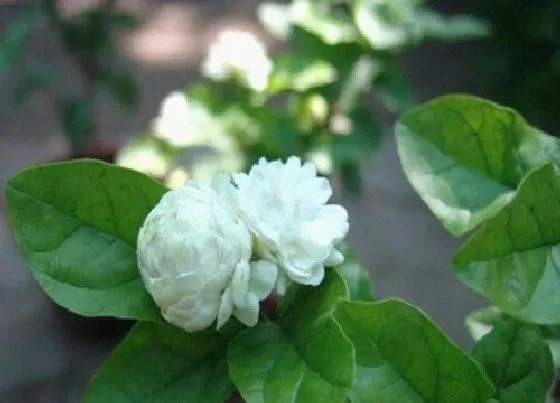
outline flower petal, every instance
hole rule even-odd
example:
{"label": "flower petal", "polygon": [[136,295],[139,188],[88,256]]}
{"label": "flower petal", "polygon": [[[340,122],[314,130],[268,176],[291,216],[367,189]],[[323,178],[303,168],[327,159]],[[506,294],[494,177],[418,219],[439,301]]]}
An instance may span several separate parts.
{"label": "flower petal", "polygon": [[250,268],[248,262],[242,260],[236,267],[233,276],[231,284],[232,290],[232,296],[234,305],[239,306],[243,306],[245,303],[246,296],[249,290]]}
{"label": "flower petal", "polygon": [[233,312],[233,303],[232,288],[231,283],[223,293],[219,309],[217,320],[217,330],[221,329],[227,322],[231,316]]}
{"label": "flower petal", "polygon": [[251,277],[249,283],[249,292],[254,293],[260,301],[261,300],[265,299],[270,293],[275,285],[278,271],[275,263],[265,260],[260,260],[255,262],[251,262],[250,265]]}
{"label": "flower petal", "polygon": [[258,323],[259,305],[259,301],[256,295],[252,293],[245,294],[245,301],[241,306],[235,305],[233,313],[236,318],[242,323],[248,326],[254,326]]}

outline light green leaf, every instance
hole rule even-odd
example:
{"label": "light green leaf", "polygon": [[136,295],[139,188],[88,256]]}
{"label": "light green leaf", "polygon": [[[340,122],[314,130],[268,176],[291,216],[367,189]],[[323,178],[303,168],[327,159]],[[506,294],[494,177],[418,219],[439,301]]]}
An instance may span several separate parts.
{"label": "light green leaf", "polygon": [[453,41],[474,39],[486,37],[490,35],[490,27],[481,20],[465,15],[445,16],[429,10],[424,10],[418,14],[416,21],[416,27],[422,34],[425,38]]}
{"label": "light green leaf", "polygon": [[156,320],[159,314],[138,273],[136,263],[136,240],[138,231],[146,216],[165,192],[165,188],[148,177],[130,170],[94,161],[84,160],[36,167],[25,170],[7,182],[5,193],[15,239],[34,276],[47,294],[57,303],[73,312],[87,316],[111,316],[141,320]]}
{"label": "light green leaf", "polygon": [[268,91],[273,93],[278,91],[291,90],[302,92],[334,82],[337,77],[337,72],[329,62],[322,60],[313,59],[301,54],[293,53],[295,54],[285,54],[282,58],[276,59],[274,65],[275,67],[270,79]]}
{"label": "light green leaf", "polygon": [[295,287],[281,302],[278,318],[274,323],[261,323],[240,333],[229,346],[228,357],[231,378],[243,397],[248,403],[313,402],[345,402],[353,382],[354,374],[354,352],[351,344],[332,317],[334,306],[340,300],[347,297],[347,290],[343,280],[334,270],[328,270],[324,281],[320,287]]}
{"label": "light green leaf", "polygon": [[540,331],[537,326],[519,322],[512,320],[495,324],[491,332],[482,338],[475,346],[473,350],[473,357],[482,363],[497,388],[495,398],[501,403],[542,403],[545,399],[554,377],[554,370],[551,353],[546,343],[542,340]]}
{"label": "light green leaf", "polygon": [[552,164],[548,164],[530,173],[522,182],[513,201],[493,218],[485,223],[459,250],[453,260],[457,276],[464,283],[486,297],[505,312],[529,322],[544,324],[560,324],[560,233],[560,181]]}
{"label": "light green leaf", "polygon": [[421,198],[454,236],[463,234],[494,215],[511,200],[522,177],[533,168],[547,163],[560,161],[560,144],[558,140],[528,125],[517,112],[488,101],[465,95],[453,95],[436,99],[403,114],[397,122],[396,129],[398,152],[406,176]]}
{"label": "light green leaf", "polygon": [[357,300],[369,302],[373,300],[373,288],[370,276],[367,270],[361,266],[354,254],[346,244],[342,249],[342,253],[344,254],[345,258],[344,262],[336,268],[337,270],[342,276],[346,282],[349,289],[349,296],[351,300]]}
{"label": "light green leaf", "polygon": [[374,49],[384,50],[402,47],[408,43],[411,39],[405,23],[405,17],[410,17],[414,15],[414,2],[408,0],[396,2],[381,2],[373,0],[356,0],[354,3],[354,18],[357,26],[362,34]]}
{"label": "light green leaf", "polygon": [[493,396],[494,388],[475,361],[453,344],[441,330],[420,310],[400,300],[388,300],[376,303],[354,302],[342,302],[337,306],[335,317],[353,343],[356,350],[357,368],[357,377],[350,397],[353,403],[362,402],[389,403],[401,402],[414,403],[468,403],[485,402]]}
{"label": "light green leaf", "polygon": [[216,333],[212,331],[199,332],[190,334],[165,322],[151,323],[146,322],[136,324],[126,337],[93,377],[83,397],[83,403],[104,403],[108,402],[131,403],[170,403],[189,402],[222,403],[233,390],[233,386],[228,376],[226,353],[227,340],[231,337],[230,333]]}
{"label": "light green leaf", "polygon": [[344,16],[334,12],[331,2],[318,2],[315,0],[297,0],[292,4],[291,11],[291,20],[292,24],[299,26],[321,38],[324,43],[331,45],[345,43],[356,42],[359,37],[359,32],[351,21]]}

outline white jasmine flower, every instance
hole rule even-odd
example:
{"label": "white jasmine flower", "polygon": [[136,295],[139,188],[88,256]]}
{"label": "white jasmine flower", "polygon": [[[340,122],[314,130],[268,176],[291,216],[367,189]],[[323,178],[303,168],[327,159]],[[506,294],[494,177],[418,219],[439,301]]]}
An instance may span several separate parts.
{"label": "white jasmine flower", "polygon": [[288,282],[292,281],[306,285],[319,285],[324,278],[324,267],[341,264],[344,257],[335,247],[346,235],[349,228],[347,211],[340,205],[326,204],[333,192],[327,178],[317,177],[315,166],[309,162],[302,165],[300,158],[290,157],[285,164],[280,161],[267,162],[263,157],[247,174],[234,174],[234,180],[238,188],[238,197],[241,214],[253,236],[256,252],[261,258],[269,260],[277,264],[279,269],[276,287],[278,293],[282,294]]}
{"label": "white jasmine flower", "polygon": [[263,91],[267,88],[269,76],[273,66],[271,61],[268,57],[266,48],[262,42],[249,32],[230,30],[222,32],[214,43],[210,45],[207,57],[204,61],[202,67],[202,71],[203,75],[216,80],[224,80],[232,78],[239,79],[250,88],[257,91]]}
{"label": "white jasmine flower", "polygon": [[223,327],[232,314],[241,322],[249,326],[255,325],[258,321],[259,301],[265,298],[273,288],[276,278],[276,266],[266,261],[249,262],[252,253],[250,234],[246,226],[237,216],[235,190],[228,177],[218,176],[210,183],[188,182],[185,186],[169,191],[148,215],[138,235],[137,257],[139,270],[147,289],[167,321],[190,332],[206,329],[217,319],[217,328]]}
{"label": "white jasmine flower", "polygon": [[204,106],[190,99],[181,91],[174,91],[165,97],[160,108],[159,114],[152,123],[152,129],[155,136],[164,140],[171,145],[175,147],[186,147],[196,145],[204,145],[208,143],[213,135],[219,134],[220,130],[219,126]]}

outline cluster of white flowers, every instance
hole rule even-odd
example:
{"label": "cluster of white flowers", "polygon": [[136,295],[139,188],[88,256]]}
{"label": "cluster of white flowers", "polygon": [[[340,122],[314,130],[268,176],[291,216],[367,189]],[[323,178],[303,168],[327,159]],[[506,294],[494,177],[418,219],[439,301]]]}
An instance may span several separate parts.
{"label": "cluster of white flowers", "polygon": [[210,45],[208,54],[202,65],[202,74],[216,80],[226,80],[232,78],[238,79],[250,88],[256,91],[263,91],[267,88],[269,76],[273,68],[272,62],[268,57],[266,48],[261,41],[249,32],[232,30],[226,30],[221,33],[215,42]]}
{"label": "cluster of white flowers", "polygon": [[169,191],[149,214],[139,232],[137,249],[139,270],[146,286],[167,321],[190,332],[206,329],[216,320],[218,329],[224,325],[232,315],[247,326],[253,326],[258,322],[259,303],[274,290],[282,296],[290,282],[316,286],[323,281],[325,267],[341,264],[344,258],[336,248],[348,232],[348,214],[342,206],[327,203],[332,192],[328,179],[317,177],[314,165],[310,163],[302,164],[299,158],[291,157],[286,162],[261,160],[246,174],[218,175],[209,183],[188,182],[182,187]]}

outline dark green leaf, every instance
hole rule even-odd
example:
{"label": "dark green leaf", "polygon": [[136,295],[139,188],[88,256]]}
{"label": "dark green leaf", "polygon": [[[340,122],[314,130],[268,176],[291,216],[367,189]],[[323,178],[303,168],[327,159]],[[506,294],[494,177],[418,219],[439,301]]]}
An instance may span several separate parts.
{"label": "dark green leaf", "polygon": [[129,13],[118,11],[114,11],[109,13],[107,17],[111,28],[117,29],[128,30],[134,30],[140,27],[141,23],[137,16],[133,15]]}
{"label": "dark green leaf", "polygon": [[390,59],[383,62],[383,71],[375,77],[374,84],[377,96],[384,107],[391,112],[400,112],[412,107],[415,103],[412,91],[401,69],[399,61],[395,59]]}
{"label": "dark green leaf", "polygon": [[269,130],[265,132],[264,144],[267,149],[267,154],[270,156],[285,158],[298,154],[298,143],[299,132],[292,117],[282,115],[275,118]]}
{"label": "dark green leaf", "polygon": [[139,99],[139,90],[136,81],[132,75],[127,72],[110,70],[101,75],[101,79],[106,89],[120,109],[126,112],[131,112],[137,109]]}
{"label": "dark green leaf", "polygon": [[453,261],[458,278],[467,285],[485,296],[494,304],[505,312],[531,322],[545,324],[560,324],[560,234],[560,182],[551,163],[531,172],[521,183],[514,200],[493,218],[489,220],[459,249]]}
{"label": "dark green leaf", "polygon": [[94,132],[94,115],[93,106],[90,100],[79,98],[62,98],[59,100],[60,112],[60,120],[63,131],[69,140],[73,149],[78,148],[87,142]]}
{"label": "dark green leaf", "polygon": [[345,162],[339,165],[339,170],[341,179],[345,191],[352,195],[360,195],[363,191],[363,179],[360,164],[355,162]]}
{"label": "dark green leaf", "polygon": [[335,317],[354,344],[358,367],[356,380],[351,395],[351,402],[396,403],[394,402],[427,403],[485,403],[493,396],[494,388],[485,375],[480,370],[476,362],[454,345],[440,329],[420,310],[400,300],[387,300],[377,303],[353,302],[341,302],[336,309]]}
{"label": "dark green leaf", "polygon": [[491,332],[483,337],[475,346],[473,352],[473,357],[481,362],[493,381],[497,389],[495,397],[500,403],[543,403],[554,377],[554,369],[551,354],[549,348],[542,338],[537,326],[519,322],[512,320],[495,324]]}
{"label": "dark green leaf", "polygon": [[228,360],[231,378],[243,397],[248,403],[313,402],[345,402],[352,384],[354,373],[354,352],[352,346],[332,317],[333,308],[338,301],[347,297],[347,290],[343,280],[334,270],[329,270],[323,284],[318,287],[302,287],[292,288],[281,304],[277,321],[273,323],[261,323],[254,327],[241,332],[230,345],[228,352]]}
{"label": "dark green leaf", "polygon": [[532,168],[554,161],[560,161],[560,144],[557,140],[528,125],[522,117],[514,111],[475,97],[460,95],[452,95],[429,102],[402,115],[396,125],[398,151],[405,174],[420,196],[449,232],[455,235],[462,235],[493,215],[511,200],[522,177]]}
{"label": "dark green leaf", "polygon": [[233,386],[228,376],[226,353],[227,340],[232,336],[228,333],[220,334],[210,331],[199,332],[190,334],[165,322],[156,323],[138,323],[102,366],[89,384],[82,401],[86,403],[106,403],[110,402],[127,403],[164,403],[195,402],[222,403],[233,390]]}
{"label": "dark green leaf", "polygon": [[165,188],[148,177],[130,170],[98,162],[88,160],[35,167],[24,171],[8,181],[6,185],[6,198],[16,241],[33,274],[44,290],[55,302],[73,312],[87,316],[111,316],[141,320],[153,320],[159,317],[157,309],[144,287],[136,266],[136,240],[138,231],[146,216],[165,192]]}
{"label": "dark green leaf", "polygon": [[20,15],[17,19],[10,24],[0,44],[0,77],[7,73],[22,57],[27,43],[29,39],[31,31],[36,20],[36,16],[34,8],[28,6]]}

